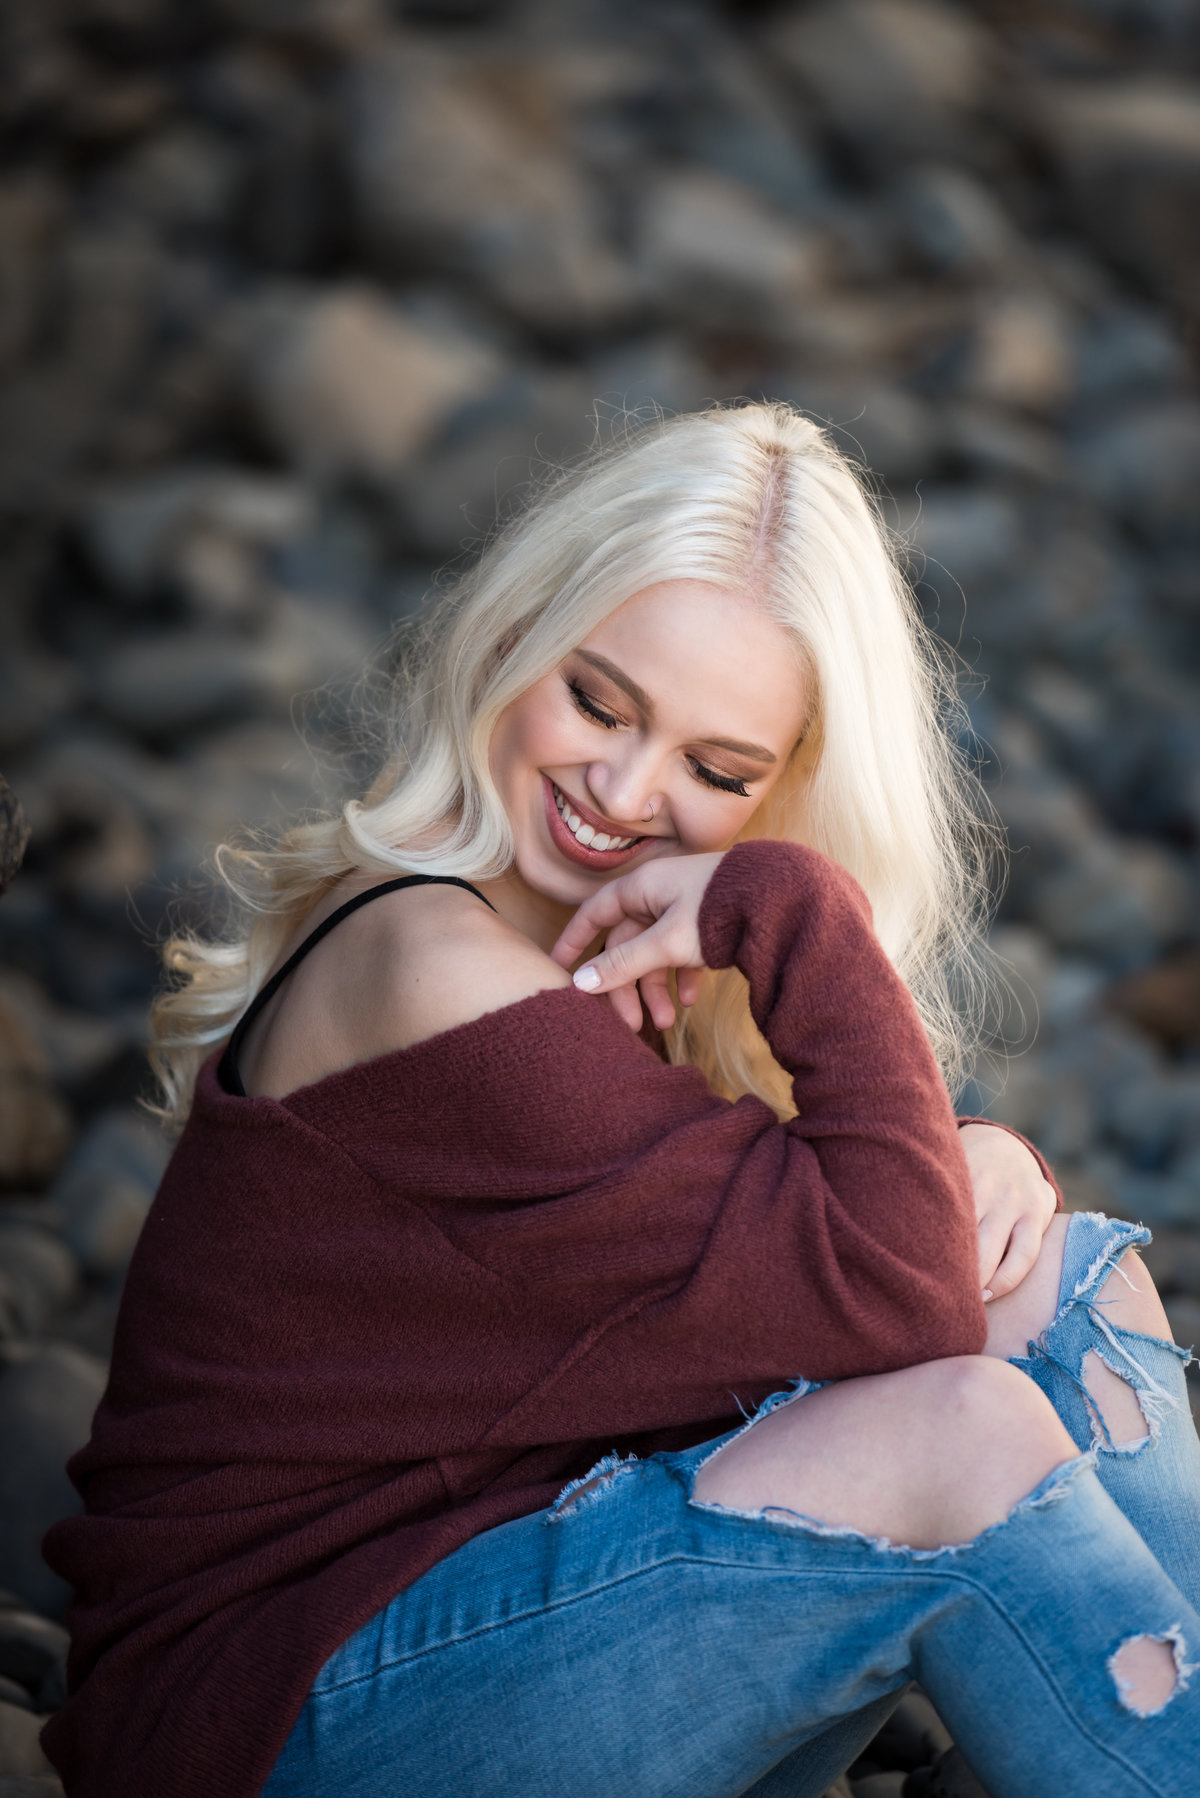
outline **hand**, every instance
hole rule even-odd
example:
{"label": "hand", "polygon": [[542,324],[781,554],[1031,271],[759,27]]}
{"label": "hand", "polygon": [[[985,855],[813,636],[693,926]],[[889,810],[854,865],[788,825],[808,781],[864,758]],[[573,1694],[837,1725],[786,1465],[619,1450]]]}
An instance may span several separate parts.
{"label": "hand", "polygon": [[676,1020],[668,983],[669,974],[674,971],[679,1004],[689,1006],[698,995],[703,966],[697,921],[705,890],[721,854],[661,856],[604,885],[581,905],[551,950],[552,959],[568,968],[601,930],[606,933],[605,948],[575,973],[575,984],[585,991],[609,994],[614,1010],[636,1032],[642,1025],[639,989],[655,1025],[663,1031]]}
{"label": "hand", "polygon": [[1043,1236],[1056,1210],[1056,1195],[1027,1147],[1008,1131],[986,1124],[967,1124],[959,1132],[971,1177],[979,1235],[980,1277],[985,1301],[1003,1296],[1017,1287],[1034,1266],[1041,1249]]}

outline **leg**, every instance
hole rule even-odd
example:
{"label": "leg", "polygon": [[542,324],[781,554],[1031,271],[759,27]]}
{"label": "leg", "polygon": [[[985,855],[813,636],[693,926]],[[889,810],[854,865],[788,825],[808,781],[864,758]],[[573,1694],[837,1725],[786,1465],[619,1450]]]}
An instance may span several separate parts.
{"label": "leg", "polygon": [[1047,1394],[1078,1448],[1096,1447],[1098,1477],[1190,1602],[1200,1607],[1200,1444],[1192,1421],[1183,1371],[1189,1356],[1170,1341],[1170,1327],[1147,1270],[1130,1244],[1147,1240],[1147,1231],[1090,1214],[1054,1219],[1035,1269],[1016,1290],[988,1306],[990,1329],[986,1354],[1009,1358]]}
{"label": "leg", "polygon": [[[968,1459],[985,1405],[1012,1454],[1024,1454],[1032,1427],[1053,1469],[1006,1517],[960,1548],[893,1549],[834,1518],[818,1525],[781,1510],[742,1515],[694,1496],[694,1481],[744,1459],[761,1424],[785,1416],[800,1467],[814,1460],[803,1417],[821,1392],[796,1398],[714,1445],[616,1466],[574,1501],[487,1532],[444,1560],[376,1616],[327,1663],[264,1791],[264,1798],[377,1798],[380,1792],[419,1792],[422,1798],[608,1798],[620,1791],[646,1798],[736,1798],[754,1789],[817,1798],[829,1781],[821,1738],[921,1679],[995,1797],[1190,1798],[1191,1771],[1200,1755],[1200,1694],[1180,1680],[1160,1714],[1144,1717],[1124,1698],[1108,1665],[1128,1636],[1200,1631],[1194,1615],[1080,1457],[1057,1467],[1064,1440],[1045,1399],[1001,1363],[972,1362],[959,1390],[943,1369],[909,1408],[944,1411],[948,1396],[958,1398],[942,1430]],[[991,1516],[1002,1498],[993,1469],[981,1494],[960,1490],[948,1510],[965,1523]],[[827,1401],[814,1413],[814,1440],[833,1441],[837,1421]]]}

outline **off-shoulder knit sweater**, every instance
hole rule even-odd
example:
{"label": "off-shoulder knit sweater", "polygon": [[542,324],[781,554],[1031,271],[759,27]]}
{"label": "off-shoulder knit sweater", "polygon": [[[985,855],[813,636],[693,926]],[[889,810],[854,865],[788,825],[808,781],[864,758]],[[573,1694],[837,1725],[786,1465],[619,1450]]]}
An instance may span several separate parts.
{"label": "off-shoulder knit sweater", "polygon": [[70,1465],[86,1509],[49,1532],[46,1558],[74,1587],[70,1700],[43,1734],[72,1798],[252,1798],[268,1775],[323,1661],[388,1600],[477,1533],[543,1507],[609,1449],[647,1454],[712,1438],[793,1376],[834,1379],[981,1349],[985,1334],[970,1186],[952,1110],[909,995],[876,942],[864,894],[845,872],[812,850],[760,841],[731,850],[712,879],[700,915],[704,960],[747,976],[754,1019],[793,1078],[797,1117],[782,1125],[760,1100],[718,1098],[695,1069],[667,1066],[600,1000],[567,988],[545,991],[424,1041],[330,1075],[280,1100],[226,1094],[210,1060],[128,1272],[109,1383],[88,1444]]}

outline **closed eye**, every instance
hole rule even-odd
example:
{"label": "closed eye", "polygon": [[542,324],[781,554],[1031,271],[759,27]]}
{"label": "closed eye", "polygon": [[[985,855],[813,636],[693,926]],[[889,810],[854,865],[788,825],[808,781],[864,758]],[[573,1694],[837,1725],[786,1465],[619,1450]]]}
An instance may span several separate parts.
{"label": "closed eye", "polygon": [[610,713],[601,708],[580,686],[573,682],[569,682],[568,687],[576,706],[583,714],[607,729],[614,729],[619,727],[621,721]]}
{"label": "closed eye", "polygon": [[[711,769],[694,757],[688,756],[687,760],[694,777],[709,788],[745,798],[750,796],[745,782],[739,778],[722,775]],[[570,681],[566,684],[577,709],[585,716],[606,729],[618,729],[623,721],[604,709],[577,683]]]}
{"label": "closed eye", "polygon": [[688,757],[689,764],[695,777],[712,788],[742,797],[749,797],[748,789],[744,781],[733,777],[720,775],[694,758]]}

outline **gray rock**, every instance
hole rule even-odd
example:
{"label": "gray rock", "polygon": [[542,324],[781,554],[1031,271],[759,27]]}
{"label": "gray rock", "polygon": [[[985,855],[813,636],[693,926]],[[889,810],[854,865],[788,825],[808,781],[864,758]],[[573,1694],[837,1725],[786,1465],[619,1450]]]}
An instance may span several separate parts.
{"label": "gray rock", "polygon": [[9,1345],[0,1362],[0,1580],[37,1612],[59,1618],[70,1598],[69,1587],[41,1561],[40,1543],[50,1524],[78,1510],[80,1502],[65,1472],[65,1462],[86,1440],[107,1377],[104,1364],[76,1349],[60,1344]]}
{"label": "gray rock", "polygon": [[20,1777],[7,1777],[0,1774],[0,1798],[65,1798],[64,1789],[57,1777],[52,1775]]}
{"label": "gray rock", "polygon": [[985,489],[943,486],[924,489],[918,513],[912,521],[909,536],[917,557],[923,561],[922,578],[932,584],[943,582],[959,584],[969,592],[1006,574],[1023,555],[1024,533],[1020,510],[1005,493]]}
{"label": "gray rock", "polygon": [[25,1223],[12,1222],[0,1214],[0,1269],[14,1297],[17,1329],[21,1335],[32,1336],[44,1333],[58,1315],[72,1306],[79,1294],[79,1268],[71,1252],[48,1231]]}
{"label": "gray rock", "polygon": [[947,164],[923,163],[908,169],[901,178],[896,196],[899,220],[909,245],[929,268],[944,272],[982,274],[1011,270],[1015,263],[1032,261],[1032,253],[1022,243],[1014,225],[995,196],[984,183],[962,169]]}
{"label": "gray rock", "polygon": [[1030,899],[1031,915],[1057,945],[1093,957],[1118,973],[1152,960],[1186,925],[1193,908],[1193,888],[1184,867],[1160,844],[1147,840],[1097,838],[1078,859],[1047,876]]}
{"label": "gray rock", "polygon": [[24,1709],[0,1702],[0,1775],[22,1779],[26,1776],[53,1775],[53,1767],[41,1749],[39,1738],[43,1720]]}
{"label": "gray rock", "polygon": [[979,307],[963,381],[967,393],[988,403],[1041,412],[1060,407],[1072,396],[1075,366],[1072,323],[1063,306],[1048,291],[1031,286],[1004,286],[988,292]]}
{"label": "gray rock", "polygon": [[633,296],[628,272],[602,229],[598,196],[562,138],[561,68],[534,53],[471,55],[431,41],[397,38],[372,47],[351,69],[346,88],[345,117],[349,167],[361,236],[369,258],[388,271],[435,270],[476,281],[504,308],[535,327],[577,330],[612,322],[626,311]]}
{"label": "gray rock", "polygon": [[0,993],[0,1187],[39,1187],[53,1174],[68,1146],[71,1133],[70,1120],[50,1080],[45,1054],[25,1019],[4,993]]}
{"label": "gray rock", "polygon": [[214,536],[224,543],[240,546],[272,546],[307,528],[311,517],[310,498],[296,482],[231,467],[192,464],[98,489],[86,501],[81,518],[81,531],[93,558],[113,588],[129,599],[144,599],[166,572],[178,567],[178,558],[198,536],[201,543]]}
{"label": "gray rock", "polygon": [[799,12],[788,9],[769,33],[770,48],[783,64],[803,79],[806,93],[859,148],[882,160],[897,154],[935,155],[963,146],[966,119],[981,95],[992,51],[986,28],[960,11],[933,0],[824,0]]}
{"label": "gray rock", "polygon": [[64,1237],[88,1273],[100,1279],[124,1272],[168,1156],[169,1147],[150,1122],[133,1111],[117,1110],[102,1115],[86,1130],[53,1186],[52,1197],[62,1216]]}
{"label": "gray rock", "polygon": [[419,449],[425,447],[458,408],[483,393],[500,374],[497,356],[486,344],[450,328],[435,329],[404,315],[380,294],[363,286],[313,292],[278,290],[259,301],[243,320],[241,354],[246,391],[263,432],[294,465],[320,479],[352,477],[386,484]]}
{"label": "gray rock", "polygon": [[1200,1300],[1200,1237],[1190,1231],[1165,1229],[1155,1230],[1153,1241],[1139,1251],[1160,1292],[1182,1294]]}
{"label": "gray rock", "polygon": [[4,777],[0,773],[0,895],[7,891],[21,864],[29,840],[30,830],[22,805]]}
{"label": "gray rock", "polygon": [[123,644],[99,664],[93,675],[93,700],[106,719],[139,736],[157,740],[187,733],[213,720],[259,708],[268,680],[261,650],[243,640],[199,629],[168,632]]}
{"label": "gray rock", "polygon": [[1186,305],[1200,278],[1200,255],[1193,227],[1200,190],[1200,84],[1168,76],[1147,74],[1108,80],[1059,81],[1045,84],[1034,95],[1036,124],[1072,195],[1084,225],[1113,257]]}
{"label": "gray rock", "polygon": [[1194,1349],[1200,1345],[1200,1299],[1170,1294],[1164,1302],[1171,1328],[1173,1340],[1182,1347]]}
{"label": "gray rock", "polygon": [[0,1672],[27,1694],[35,1709],[45,1712],[58,1708],[66,1698],[66,1663],[70,1637],[64,1627],[17,1604],[1,1603],[0,1608]]}
{"label": "gray rock", "polygon": [[1200,406],[1188,399],[1176,398],[1137,407],[1105,424],[1091,424],[1075,446],[1075,458],[1082,476],[1099,501],[1150,532],[1185,525],[1194,515],[1197,482],[1200,477]]}
{"label": "gray rock", "polygon": [[640,203],[638,265],[670,313],[699,325],[782,330],[815,292],[827,284],[830,271],[828,245],[817,235],[773,211],[747,187],[715,173],[694,169],[666,171],[646,184]]}

